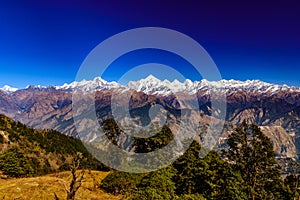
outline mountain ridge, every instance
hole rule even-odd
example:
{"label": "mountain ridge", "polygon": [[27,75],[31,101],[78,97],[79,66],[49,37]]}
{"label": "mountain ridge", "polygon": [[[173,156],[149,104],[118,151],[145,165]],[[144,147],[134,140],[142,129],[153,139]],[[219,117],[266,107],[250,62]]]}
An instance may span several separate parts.
{"label": "mountain ridge", "polygon": [[[47,87],[37,86],[32,86],[10,93],[0,91],[0,113],[1,113],[30,126],[34,128],[43,129],[53,129],[68,135],[77,136],[77,129],[96,128],[95,123],[91,119],[86,118],[78,122],[75,127],[73,108],[73,91],[79,91],[79,97],[83,97],[79,104],[79,111],[84,113],[86,110],[95,109],[99,123],[106,118],[113,118],[113,114],[111,109],[111,102],[113,94],[132,95],[129,104],[132,119],[141,124],[147,124],[150,120],[148,113],[152,105],[158,104],[168,112],[168,121],[175,123],[180,121],[180,110],[190,107],[181,103],[177,97],[176,92],[184,91],[183,98],[188,102],[196,96],[198,101],[199,109],[199,113],[192,116],[193,120],[209,118],[211,114],[211,91],[215,90],[226,95],[227,110],[225,119],[226,123],[234,125],[244,121],[266,127],[265,129],[277,144],[277,150],[282,145],[290,146],[287,155],[296,155],[294,145],[300,152],[300,89],[296,87],[291,87],[284,85],[269,84],[258,80],[246,81],[224,80],[217,82],[210,82],[206,80],[193,82],[189,80],[182,82],[175,80],[171,82],[166,80],[161,81],[153,76],[130,83],[128,88],[115,82],[108,82],[100,78],[96,78],[91,81],[75,82],[61,86],[51,86]],[[95,100],[95,106],[87,105],[83,98],[89,96]],[[286,138],[287,144],[277,143],[278,132]],[[89,135],[84,140],[89,141],[95,136]],[[120,98],[119,103],[129,103],[124,99]],[[280,125],[283,129],[267,128]],[[230,132],[230,130],[225,130],[222,132]],[[207,119],[203,121],[207,124]]]}
{"label": "mountain ridge", "polygon": [[300,87],[293,86],[274,84],[258,80],[251,80],[241,81],[232,79],[228,80],[223,79],[218,81],[210,81],[203,79],[200,81],[191,81],[189,78],[181,82],[176,79],[172,81],[166,80],[161,80],[150,74],[148,77],[135,81],[129,81],[126,85],[122,85],[114,81],[109,82],[99,77],[95,77],[93,80],[89,80],[75,81],[71,83],[66,83],[60,86],[52,86],[30,85],[23,89],[12,88],[12,87],[6,85],[2,88],[0,90],[5,93],[13,93],[19,90],[29,89],[27,90],[51,89],[68,91],[79,90],[87,92],[94,91],[107,90],[119,88],[129,89],[133,89],[139,92],[143,92],[147,94],[164,95],[168,95],[173,94],[179,92],[183,92],[191,94],[196,94],[200,90],[219,89],[223,89],[227,94],[229,90],[246,90],[249,92],[257,92],[264,93],[275,94],[281,91],[300,92]]}

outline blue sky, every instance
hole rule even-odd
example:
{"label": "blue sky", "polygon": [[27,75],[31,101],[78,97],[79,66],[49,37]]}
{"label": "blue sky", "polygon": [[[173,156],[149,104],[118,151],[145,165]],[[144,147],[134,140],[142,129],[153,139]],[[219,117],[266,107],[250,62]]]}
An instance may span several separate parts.
{"label": "blue sky", "polygon": [[[148,26],[163,27],[179,31],[193,38],[205,48],[217,65],[224,79],[236,79],[240,80],[253,79],[259,79],[267,82],[300,86],[300,4],[295,1],[210,1],[135,1],[81,0],[52,1],[22,0],[8,1],[0,0],[0,87],[6,84],[16,87],[22,88],[30,84],[51,85],[58,85],[75,80],[76,74],[81,64],[90,51],[101,42],[110,36],[129,29]],[[140,50],[125,55],[113,63],[103,77],[108,80],[116,80],[134,66],[154,62],[172,66],[192,80],[197,80],[201,78],[194,73],[189,63],[167,52],[152,50]]]}

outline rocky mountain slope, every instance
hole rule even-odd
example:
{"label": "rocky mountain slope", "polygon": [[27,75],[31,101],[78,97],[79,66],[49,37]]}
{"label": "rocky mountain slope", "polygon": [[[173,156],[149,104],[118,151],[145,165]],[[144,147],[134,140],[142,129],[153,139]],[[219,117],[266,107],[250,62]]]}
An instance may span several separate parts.
{"label": "rocky mountain slope", "polygon": [[[39,86],[28,86],[27,88],[18,90],[6,89],[0,89],[0,113],[4,114],[17,120],[36,128],[51,128],[62,132],[68,135],[77,135],[74,123],[72,109],[72,92],[76,91],[83,95],[90,95],[94,90],[95,108],[99,121],[106,118],[112,117],[111,104],[112,96],[117,92],[118,94],[129,93],[133,96],[129,100],[130,116],[132,118],[142,125],[149,123],[150,119],[147,113],[152,105],[158,104],[168,112],[167,119],[176,123],[180,117],[181,110],[188,106],[181,104],[176,95],[181,94],[188,102],[190,97],[196,96],[200,110],[200,119],[198,114],[193,116],[195,119],[204,121],[204,125],[208,120],[203,120],[206,116],[211,116],[211,92],[216,91],[220,94],[226,95],[227,104],[226,123],[233,125],[242,122],[243,120],[260,125],[266,133],[272,139],[279,155],[283,149],[287,149],[285,155],[289,157],[295,157],[300,148],[300,88],[266,83],[258,80],[238,81],[232,80],[210,81],[205,80],[193,82],[189,80],[182,82],[175,80],[171,82],[167,80],[162,81],[150,75],[149,77],[136,81],[131,81],[127,85],[123,86],[115,82],[108,82],[98,77],[93,80],[85,80],[61,86],[51,86],[47,87]],[[93,122],[88,118],[80,121],[78,127],[83,129],[87,126],[94,126]],[[90,105],[86,105],[83,100],[82,105],[79,109],[83,112]],[[224,130],[224,135],[231,131],[229,127]]]}

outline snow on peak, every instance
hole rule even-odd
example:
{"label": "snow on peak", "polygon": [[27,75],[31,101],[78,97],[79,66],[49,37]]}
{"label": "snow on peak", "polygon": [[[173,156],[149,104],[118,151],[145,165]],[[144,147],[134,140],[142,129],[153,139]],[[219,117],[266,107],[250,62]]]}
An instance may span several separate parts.
{"label": "snow on peak", "polygon": [[150,74],[150,75],[145,78],[146,79],[140,79],[142,80],[155,82],[159,82],[162,80],[160,80],[154,76]]}
{"label": "snow on peak", "polygon": [[12,93],[18,90],[18,88],[11,87],[7,85],[6,85],[1,88],[0,89],[2,91],[6,93]]}
{"label": "snow on peak", "polygon": [[139,81],[132,81],[128,82],[127,87],[128,87],[137,91],[140,91],[149,94],[167,95],[173,93],[180,92],[195,93],[194,88],[194,83],[190,80],[186,79],[183,83],[175,79],[175,80],[171,82],[168,80],[164,80],[162,81],[150,74],[147,78],[138,80]]}
{"label": "snow on peak", "polygon": [[[47,88],[59,90],[63,90],[70,91],[79,90],[87,92],[90,91],[108,90],[118,88],[127,89],[131,89],[148,94],[161,95],[166,95],[173,94],[179,92],[183,92],[189,94],[195,94],[198,92],[209,92],[210,90],[214,90],[219,92],[223,92],[227,94],[233,93],[237,91],[241,91],[253,93],[268,94],[272,95],[277,93],[281,91],[300,92],[300,88],[296,87],[290,87],[286,85],[279,85],[267,83],[259,80],[248,80],[244,81],[234,80],[233,79],[229,80],[210,81],[203,79],[200,81],[192,81],[187,79],[182,82],[175,79],[172,82],[168,80],[160,80],[153,75],[149,75],[148,77],[136,81],[132,81],[128,82],[125,86],[113,81],[114,82],[109,82],[105,80],[100,77],[97,77],[92,80],[87,80],[75,81],[69,84],[65,83],[63,86],[46,87],[38,85],[36,86],[27,86],[26,90],[27,89],[42,89]],[[6,93],[11,93],[19,89],[13,88],[6,85],[2,88],[0,90]]]}
{"label": "snow on peak", "polygon": [[255,92],[262,93],[274,94],[279,92],[288,90],[300,92],[300,88],[294,87],[289,87],[285,85],[279,85],[267,83],[259,80],[251,80],[241,81],[230,79],[232,80],[207,81],[209,80],[203,79],[200,81],[196,81],[192,82],[191,80],[187,79],[183,82],[181,82],[175,79],[175,80],[171,82],[167,80],[162,81],[158,79],[152,75],[151,75],[146,78],[136,81],[130,81],[127,85],[129,88],[149,94],[168,95],[172,93],[183,92],[190,94],[194,94],[198,91],[216,90],[220,91],[220,90],[226,93],[237,91]]}
{"label": "snow on peak", "polygon": [[36,85],[27,85],[25,89],[39,89],[48,88],[46,86]]}
{"label": "snow on peak", "polygon": [[117,88],[121,86],[121,85],[113,81],[114,82],[108,82],[101,78],[102,77],[97,77],[92,80],[86,80],[78,81],[80,82],[75,81],[69,84],[65,83],[64,85],[60,86],[55,86],[56,89],[65,90],[77,90],[88,91],[99,90]]}

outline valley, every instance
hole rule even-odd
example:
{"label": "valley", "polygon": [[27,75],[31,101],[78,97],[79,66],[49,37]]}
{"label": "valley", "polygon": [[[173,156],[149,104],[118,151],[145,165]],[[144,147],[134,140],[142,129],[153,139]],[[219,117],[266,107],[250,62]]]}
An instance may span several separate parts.
{"label": "valley", "polygon": [[[262,127],[266,133],[276,145],[276,152],[282,156],[290,158],[297,159],[300,148],[300,89],[296,87],[292,87],[267,83],[257,80],[251,81],[222,80],[218,82],[210,82],[205,80],[192,82],[189,79],[184,82],[175,81],[171,82],[166,80],[162,81],[151,75],[146,78],[138,81],[131,81],[127,85],[123,86],[115,82],[108,82],[100,78],[96,78],[88,81],[74,82],[70,84],[65,84],[61,86],[28,86],[27,88],[19,90],[4,88],[0,92],[0,113],[8,116],[16,120],[38,129],[53,129],[68,135],[75,136],[79,136],[75,129],[82,129],[88,125],[94,126],[92,119],[86,118],[78,122],[75,127],[73,117],[77,115],[72,112],[72,92],[78,92],[83,97],[81,102],[77,109],[79,113],[83,113],[87,109],[94,109],[86,106],[84,97],[91,98],[90,96],[94,94],[95,108],[99,123],[103,120],[109,118],[113,118],[112,107],[111,109],[112,96],[118,93],[129,93],[132,97],[128,104],[129,104],[131,114],[138,123],[145,124],[149,123],[149,117],[147,113],[151,105],[159,105],[168,112],[168,119],[166,122],[168,126],[173,126],[167,122],[175,122],[179,120],[180,113],[180,109],[189,108],[189,105],[183,104],[178,97],[179,93],[183,93],[184,101],[189,102],[196,96],[199,107],[200,119],[197,114],[192,116],[205,124],[209,123],[209,119],[203,119],[211,116],[210,109],[211,92],[217,91],[226,97],[226,101],[227,107],[225,121],[225,128],[222,135],[228,135],[234,125],[241,123],[244,120],[249,123],[254,123]],[[94,137],[93,134],[80,139],[88,141]],[[286,151],[280,152],[283,147]],[[218,119],[218,114],[214,115]],[[278,139],[279,136],[284,139]],[[127,104],[120,99],[121,102]]]}

